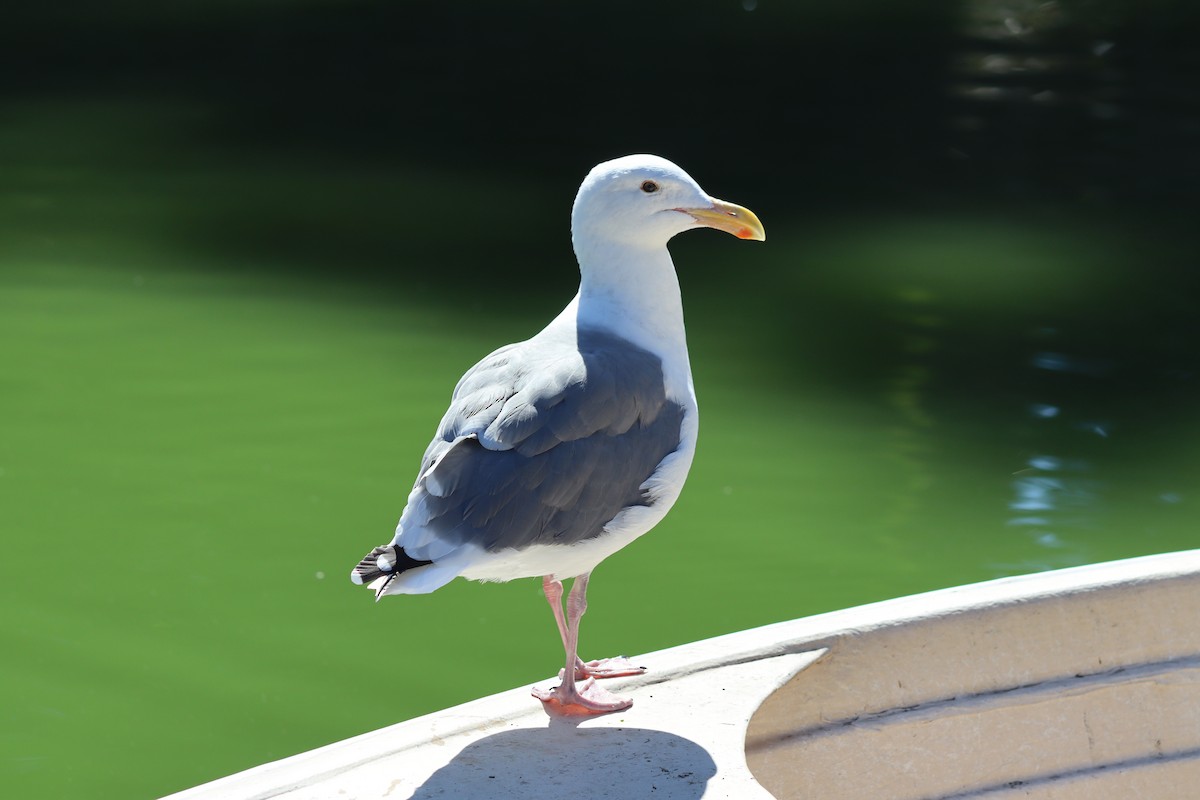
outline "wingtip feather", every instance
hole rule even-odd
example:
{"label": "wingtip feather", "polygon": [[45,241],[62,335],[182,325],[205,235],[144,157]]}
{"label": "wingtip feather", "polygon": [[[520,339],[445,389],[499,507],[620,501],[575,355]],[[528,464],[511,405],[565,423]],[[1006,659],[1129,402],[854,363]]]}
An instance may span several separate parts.
{"label": "wingtip feather", "polygon": [[351,572],[350,579],[356,585],[370,585],[375,591],[377,601],[381,598],[399,575],[410,569],[430,564],[433,562],[411,558],[399,545],[388,545],[375,548],[365,556]]}

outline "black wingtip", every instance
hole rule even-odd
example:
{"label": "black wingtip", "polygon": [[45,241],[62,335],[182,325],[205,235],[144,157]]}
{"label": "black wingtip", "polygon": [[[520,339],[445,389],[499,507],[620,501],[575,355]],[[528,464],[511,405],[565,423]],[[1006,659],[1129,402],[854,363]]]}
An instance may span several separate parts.
{"label": "black wingtip", "polygon": [[[386,547],[376,547],[360,560],[351,573],[350,578],[352,582],[358,585],[367,585],[379,577],[392,571],[382,569],[379,559],[381,555],[389,554],[392,559],[391,563],[394,563],[395,545]],[[386,559],[384,565],[389,564]]]}
{"label": "black wingtip", "polygon": [[408,570],[433,563],[432,561],[413,559],[398,545],[374,547],[355,567],[350,574],[351,581],[358,585],[367,585],[381,577],[388,576],[387,580],[376,590],[376,600],[380,599],[387,589],[400,574]]}

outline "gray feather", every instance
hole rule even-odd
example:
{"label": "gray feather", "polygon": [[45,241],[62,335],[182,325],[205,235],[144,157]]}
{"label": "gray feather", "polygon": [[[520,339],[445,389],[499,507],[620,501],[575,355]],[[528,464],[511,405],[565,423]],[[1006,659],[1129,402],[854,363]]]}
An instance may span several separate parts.
{"label": "gray feather", "polygon": [[491,551],[548,543],[569,544],[595,537],[622,509],[652,502],[639,488],[679,445],[684,407],[666,398],[661,361],[657,356],[603,330],[580,330],[576,344],[539,342],[536,350],[527,343],[505,347],[478,363],[459,383],[437,434],[426,453],[418,483],[425,482],[427,519],[421,525],[447,544],[475,543]]}

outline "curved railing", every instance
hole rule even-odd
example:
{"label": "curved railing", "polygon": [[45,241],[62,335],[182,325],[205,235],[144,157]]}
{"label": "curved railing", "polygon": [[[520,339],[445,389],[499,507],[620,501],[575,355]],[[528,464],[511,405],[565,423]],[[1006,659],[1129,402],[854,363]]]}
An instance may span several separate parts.
{"label": "curved railing", "polygon": [[574,796],[636,798],[822,798],[1068,798],[1121,797],[1190,798],[1200,776],[1200,549],[1011,578],[893,600],[731,634],[641,656],[649,673],[613,682],[636,702],[630,711],[575,721],[547,717],[524,686],[256,768],[171,796],[175,800],[211,798],[532,798]]}

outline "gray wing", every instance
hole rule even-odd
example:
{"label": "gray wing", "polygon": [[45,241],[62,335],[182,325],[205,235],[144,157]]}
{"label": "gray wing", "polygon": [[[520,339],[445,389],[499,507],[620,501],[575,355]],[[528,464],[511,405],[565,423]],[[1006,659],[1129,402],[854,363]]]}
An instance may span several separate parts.
{"label": "gray wing", "polygon": [[657,356],[605,331],[580,331],[577,343],[548,344],[527,342],[503,348],[476,365],[459,383],[436,437],[426,453],[415,489],[422,492],[419,518],[402,520],[402,527],[419,526],[413,538],[440,540],[443,546],[473,542],[490,551],[550,543],[569,544],[597,536],[622,509],[653,502],[640,487],[679,445],[684,408],[665,397],[662,364]]}

